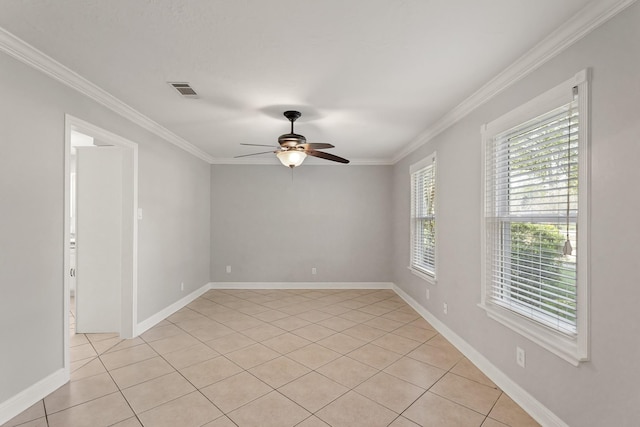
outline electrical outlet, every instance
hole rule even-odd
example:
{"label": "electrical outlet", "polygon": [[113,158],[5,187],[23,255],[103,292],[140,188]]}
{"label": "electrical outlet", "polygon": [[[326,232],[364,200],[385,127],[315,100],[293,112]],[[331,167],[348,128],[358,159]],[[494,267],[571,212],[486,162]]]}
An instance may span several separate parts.
{"label": "electrical outlet", "polygon": [[229,273],[227,274],[231,273],[231,265],[227,265],[226,268],[226,273]]}
{"label": "electrical outlet", "polygon": [[426,299],[429,300],[430,298],[430,290],[428,289],[426,289]]}
{"label": "electrical outlet", "polygon": [[181,291],[184,291],[184,282],[182,282],[180,286]]}
{"label": "electrical outlet", "polygon": [[448,314],[448,307],[447,303],[443,303],[443,310],[444,314]]}
{"label": "electrical outlet", "polygon": [[311,272],[312,275],[316,275],[317,274],[317,270],[316,267],[312,267]]}
{"label": "electrical outlet", "polygon": [[523,368],[525,367],[525,363],[526,359],[525,350],[517,346],[516,349],[516,361],[519,366]]}

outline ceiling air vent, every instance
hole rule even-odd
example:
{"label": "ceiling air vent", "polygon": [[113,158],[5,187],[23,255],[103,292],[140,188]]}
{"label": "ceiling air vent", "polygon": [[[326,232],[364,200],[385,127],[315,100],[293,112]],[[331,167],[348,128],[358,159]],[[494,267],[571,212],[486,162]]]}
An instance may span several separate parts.
{"label": "ceiling air vent", "polygon": [[195,91],[188,83],[184,82],[168,82],[171,86],[175,88],[182,96],[189,98],[198,98],[198,94]]}

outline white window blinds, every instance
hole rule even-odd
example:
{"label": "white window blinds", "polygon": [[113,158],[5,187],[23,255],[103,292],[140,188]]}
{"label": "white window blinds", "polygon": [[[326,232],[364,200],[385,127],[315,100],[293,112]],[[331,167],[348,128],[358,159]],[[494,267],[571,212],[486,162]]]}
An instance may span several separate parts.
{"label": "white window blinds", "polygon": [[492,137],[485,150],[486,162],[485,184],[486,280],[486,301],[501,306],[564,334],[571,335],[576,334],[577,314],[577,249],[577,244],[579,139],[580,125],[576,98],[577,92],[574,87],[574,101]]}
{"label": "white window blinds", "polygon": [[436,225],[435,205],[436,191],[436,162],[435,153],[433,155],[415,165],[411,169],[411,197],[412,201],[411,226],[411,253],[410,268],[435,279],[436,245],[436,235],[435,231]]}

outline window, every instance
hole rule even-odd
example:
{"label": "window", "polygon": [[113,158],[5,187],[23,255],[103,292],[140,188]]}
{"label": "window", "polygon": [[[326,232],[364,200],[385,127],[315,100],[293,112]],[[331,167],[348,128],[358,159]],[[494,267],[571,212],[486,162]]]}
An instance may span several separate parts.
{"label": "window", "polygon": [[486,126],[483,132],[484,166],[484,244],[482,305],[490,316],[519,332],[574,364],[586,359],[586,307],[586,270],[586,244],[587,150],[587,73],[583,72],[570,80]]}
{"label": "window", "polygon": [[436,187],[436,158],[435,153],[410,167],[411,180],[411,240],[410,271],[429,281],[435,281],[436,273],[436,214],[435,209]]}

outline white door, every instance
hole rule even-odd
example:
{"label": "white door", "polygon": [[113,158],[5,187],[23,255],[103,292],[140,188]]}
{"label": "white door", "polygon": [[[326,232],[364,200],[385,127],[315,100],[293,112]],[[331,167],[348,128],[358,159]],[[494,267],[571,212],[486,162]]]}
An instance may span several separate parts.
{"label": "white door", "polygon": [[77,147],[76,194],[76,211],[77,215],[76,236],[76,331],[82,333],[120,332],[121,307],[122,255],[123,230],[122,226],[123,208],[123,148],[103,145],[102,147]]}

